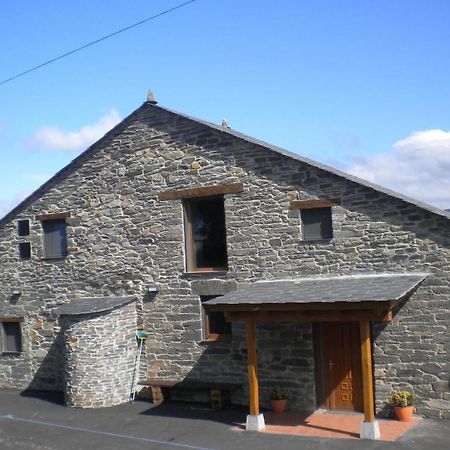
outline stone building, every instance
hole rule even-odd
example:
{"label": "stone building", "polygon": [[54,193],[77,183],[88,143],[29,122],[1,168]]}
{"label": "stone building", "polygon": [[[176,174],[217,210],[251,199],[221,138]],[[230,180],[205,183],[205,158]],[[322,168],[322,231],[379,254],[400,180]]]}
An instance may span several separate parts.
{"label": "stone building", "polygon": [[[414,200],[231,130],[174,112],[149,100],[32,194],[0,221],[0,320],[1,326],[0,387],[64,390],[68,379],[78,378],[66,373],[74,337],[64,329],[63,318],[77,313],[77,305],[92,304],[92,310],[81,308],[86,319],[70,317],[70,324],[87,323],[83,332],[78,329],[81,343],[100,315],[129,318],[117,322],[123,335],[132,339],[136,328],[150,332],[145,348],[146,376],[151,379],[221,381],[243,385],[231,394],[233,402],[247,404],[249,399],[248,367],[257,362],[258,376],[250,374],[250,401],[267,407],[269,390],[278,384],[292,389],[290,408],[300,410],[321,408],[358,410],[371,403],[381,412],[391,389],[408,389],[416,394],[418,413],[431,417],[448,417],[449,413],[450,213]],[[98,343],[90,364],[108,370],[101,358],[123,357],[123,374],[130,374],[129,360],[122,356],[130,341],[117,346]],[[122,334],[104,332],[105,342]],[[111,305],[99,312],[97,303]]]}

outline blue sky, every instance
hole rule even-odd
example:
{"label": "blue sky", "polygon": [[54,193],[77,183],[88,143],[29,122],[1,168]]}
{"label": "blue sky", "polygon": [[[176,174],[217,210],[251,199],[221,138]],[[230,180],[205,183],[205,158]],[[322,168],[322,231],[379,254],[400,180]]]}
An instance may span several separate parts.
{"label": "blue sky", "polygon": [[[6,84],[0,86],[0,216],[71,160],[115,123],[138,107],[145,100],[147,88],[151,88],[160,104],[218,124],[225,116],[232,128],[350,172],[444,208],[450,208],[450,4],[448,0],[312,0],[308,1],[230,0],[198,0],[192,4]],[[0,4],[0,81],[51,58],[183,2],[164,0],[122,2],[111,0],[80,0],[76,2],[3,0]]]}

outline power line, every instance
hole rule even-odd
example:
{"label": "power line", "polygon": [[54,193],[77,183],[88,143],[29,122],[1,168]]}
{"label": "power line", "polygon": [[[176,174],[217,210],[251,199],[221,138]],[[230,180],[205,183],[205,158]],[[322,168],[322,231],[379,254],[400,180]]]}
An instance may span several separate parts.
{"label": "power line", "polygon": [[13,80],[38,69],[77,52],[124,32],[138,26],[162,16],[181,8],[187,5],[196,1],[197,0],[189,0],[174,7],[166,10],[129,26],[102,37],[94,41],[88,43],[80,47],[58,56],[54,58],[29,69],[21,73],[15,75],[7,79],[0,82],[0,85],[2,85]]}

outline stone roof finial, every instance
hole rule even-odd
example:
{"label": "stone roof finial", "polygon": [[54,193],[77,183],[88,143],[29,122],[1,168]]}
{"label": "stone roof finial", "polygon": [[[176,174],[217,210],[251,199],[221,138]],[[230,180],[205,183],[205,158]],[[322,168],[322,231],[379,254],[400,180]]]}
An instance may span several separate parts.
{"label": "stone roof finial", "polygon": [[226,118],[223,118],[222,123],[222,127],[226,128],[230,128],[228,124],[228,122]]}
{"label": "stone roof finial", "polygon": [[157,104],[157,102],[154,97],[153,91],[149,89],[147,93],[147,102],[151,104]]}

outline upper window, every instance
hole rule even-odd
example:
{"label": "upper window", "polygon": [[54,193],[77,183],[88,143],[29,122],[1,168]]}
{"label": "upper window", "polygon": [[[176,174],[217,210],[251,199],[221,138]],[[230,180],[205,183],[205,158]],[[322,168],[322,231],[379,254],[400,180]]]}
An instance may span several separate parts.
{"label": "upper window", "polygon": [[22,352],[21,331],[21,327],[20,322],[0,322],[0,349],[2,353],[18,353]]}
{"label": "upper window", "polygon": [[44,258],[62,258],[67,256],[67,244],[66,223],[65,219],[53,219],[51,220],[42,220],[42,224],[44,233]]}
{"label": "upper window", "polygon": [[227,257],[226,240],[225,219],[224,200],[222,196],[214,197],[184,200],[185,216],[185,229],[186,259],[187,271],[194,272],[218,271],[227,269]]}
{"label": "upper window", "polygon": [[302,234],[303,240],[316,240],[331,239],[333,236],[332,220],[331,207],[302,209],[301,210]]}
{"label": "upper window", "polygon": [[226,321],[225,318],[224,312],[215,311],[207,312],[204,307],[203,303],[216,297],[217,296],[201,296],[202,310],[203,332],[203,339],[208,340],[231,340],[231,334],[232,332],[231,323]]}
{"label": "upper window", "polygon": [[18,220],[17,222],[17,226],[18,236],[29,236],[30,234],[30,221],[27,219],[23,220]]}

